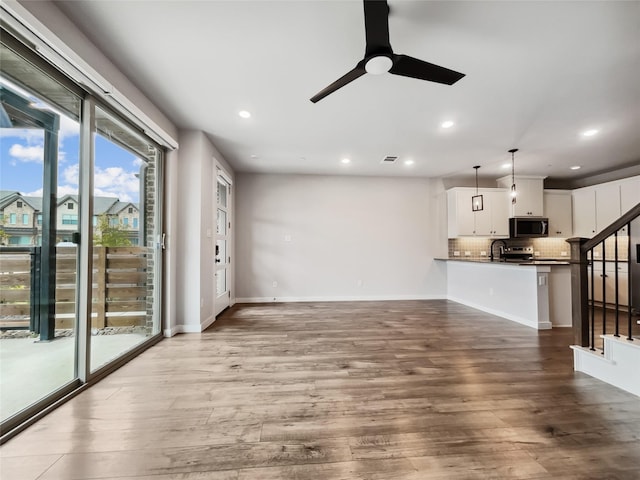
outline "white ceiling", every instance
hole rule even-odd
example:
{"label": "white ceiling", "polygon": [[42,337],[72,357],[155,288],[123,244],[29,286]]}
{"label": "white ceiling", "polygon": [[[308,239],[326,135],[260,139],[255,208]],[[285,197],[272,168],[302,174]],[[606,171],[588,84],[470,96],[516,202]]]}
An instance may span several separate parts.
{"label": "white ceiling", "polygon": [[[76,0],[58,2],[60,7],[179,128],[204,130],[236,171],[446,177],[473,173],[473,165],[481,165],[480,174],[492,179],[508,173],[499,166],[511,157],[506,151],[517,146],[516,174],[543,175],[566,181],[613,169],[640,164],[640,1],[489,1],[390,1],[390,40],[395,53],[402,53],[467,74],[452,87],[393,75],[364,76],[314,105],[309,98],[354,67],[364,55],[364,22],[362,1],[151,1]],[[401,157],[395,165],[380,164],[386,154]],[[599,128],[599,134],[586,138],[580,133],[589,128]],[[248,110],[253,116],[246,121],[237,115],[239,110]],[[444,120],[456,121],[450,130],[439,127]],[[348,166],[339,163],[346,156],[353,161]],[[409,167],[402,162],[409,158],[416,162]],[[570,171],[571,165],[582,165],[582,170]]]}

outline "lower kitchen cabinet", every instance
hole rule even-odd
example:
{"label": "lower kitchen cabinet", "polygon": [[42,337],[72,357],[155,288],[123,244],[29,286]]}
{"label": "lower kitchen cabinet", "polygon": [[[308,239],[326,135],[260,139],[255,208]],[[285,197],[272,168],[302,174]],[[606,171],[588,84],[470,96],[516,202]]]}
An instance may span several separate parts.
{"label": "lower kitchen cabinet", "polygon": [[[602,267],[602,262],[594,261],[594,274],[593,278],[594,294],[593,300],[599,303],[603,303],[603,285],[604,287],[604,299],[606,304],[615,304],[616,267],[615,262],[606,262],[605,268]],[[628,289],[628,265],[625,263],[619,263],[617,268],[618,272],[618,304],[622,306],[628,306],[629,302]],[[589,269],[589,294],[590,296],[591,288],[591,278]]]}

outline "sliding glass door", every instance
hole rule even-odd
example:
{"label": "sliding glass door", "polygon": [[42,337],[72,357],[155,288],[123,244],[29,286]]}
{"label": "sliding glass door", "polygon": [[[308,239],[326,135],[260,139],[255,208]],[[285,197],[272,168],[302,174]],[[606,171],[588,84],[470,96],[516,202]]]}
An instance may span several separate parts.
{"label": "sliding glass door", "polygon": [[161,216],[163,150],[126,118],[121,117],[36,55],[30,48],[3,30],[0,45],[0,416],[0,427],[4,433],[77,387],[110,370],[117,361],[159,339],[162,283]]}
{"label": "sliding glass door", "polygon": [[[33,93],[25,85],[14,81],[3,73],[0,77],[0,96],[3,118],[0,133],[0,267],[0,416],[4,421],[75,380],[75,347],[77,264],[77,250],[74,244],[63,240],[71,239],[78,229],[77,214],[73,222],[70,215],[55,215],[58,210],[75,207],[77,213],[78,195],[59,199],[55,193],[64,188],[65,169],[78,158],[79,114],[74,108],[80,104],[77,97],[61,108],[53,105],[46,96]],[[15,53],[3,49],[1,60],[3,69],[21,65],[23,69],[35,75],[38,70]],[[56,84],[45,77],[40,80],[50,86],[49,93]]]}
{"label": "sliding glass door", "polygon": [[156,277],[160,274],[155,267],[159,262],[158,238],[160,233],[156,226],[160,224],[156,183],[159,149],[102,108],[96,106],[94,144],[92,225],[93,229],[93,284],[91,326],[91,372],[99,368],[145,341],[160,331],[159,319],[154,304]]}

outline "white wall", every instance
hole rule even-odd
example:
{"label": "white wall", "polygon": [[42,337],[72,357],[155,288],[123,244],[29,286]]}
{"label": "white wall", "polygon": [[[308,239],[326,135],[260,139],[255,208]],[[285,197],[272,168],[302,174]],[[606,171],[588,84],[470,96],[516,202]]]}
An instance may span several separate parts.
{"label": "white wall", "polygon": [[174,173],[177,177],[176,193],[177,197],[175,228],[173,232],[175,253],[176,293],[176,318],[166,335],[170,335],[180,332],[199,332],[206,328],[215,320],[214,311],[215,284],[214,279],[214,253],[216,201],[216,163],[220,163],[233,177],[233,173],[206,135],[200,131],[179,131],[180,150],[178,162]]}
{"label": "white wall", "polygon": [[442,213],[444,192],[442,185],[433,180],[423,179],[294,175],[242,174],[237,176],[236,203],[236,301],[281,301],[357,299],[444,298],[446,294],[446,279],[444,266],[433,262],[433,257],[447,255],[446,228],[446,212]]}

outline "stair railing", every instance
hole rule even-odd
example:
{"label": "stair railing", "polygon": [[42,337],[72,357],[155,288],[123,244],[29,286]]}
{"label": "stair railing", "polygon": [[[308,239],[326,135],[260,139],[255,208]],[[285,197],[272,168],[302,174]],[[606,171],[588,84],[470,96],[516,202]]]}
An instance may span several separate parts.
{"label": "stair railing", "polygon": [[[591,239],[577,237],[566,240],[571,246],[571,292],[573,337],[576,345],[596,350],[596,331],[599,326],[602,334],[607,334],[608,316],[613,315],[613,335],[617,337],[624,335],[628,341],[634,341],[633,335],[635,314],[632,310],[632,299],[636,297],[633,290],[640,287],[632,284],[633,277],[628,279],[626,293],[628,300],[626,307],[620,303],[621,292],[619,278],[619,265],[626,264],[629,268],[635,254],[640,256],[640,252],[633,252],[631,239],[640,236],[640,220],[633,225],[634,230],[632,233],[632,222],[640,216],[640,204],[638,204]],[[597,279],[594,266],[602,264],[601,300],[596,301],[596,287]],[[606,268],[608,263],[614,263],[613,298],[611,298],[611,282],[607,280],[610,269]],[[626,251],[620,251],[618,243],[626,236]],[[596,324],[597,309],[601,309],[602,326]]]}

